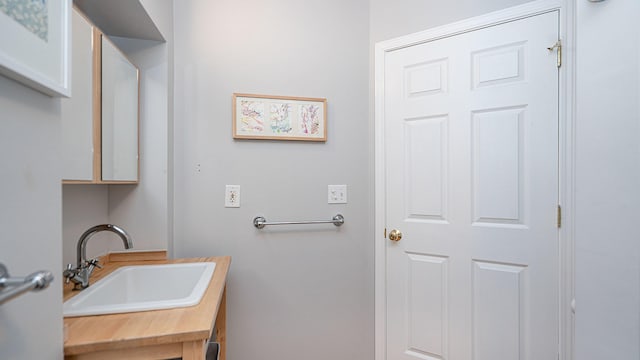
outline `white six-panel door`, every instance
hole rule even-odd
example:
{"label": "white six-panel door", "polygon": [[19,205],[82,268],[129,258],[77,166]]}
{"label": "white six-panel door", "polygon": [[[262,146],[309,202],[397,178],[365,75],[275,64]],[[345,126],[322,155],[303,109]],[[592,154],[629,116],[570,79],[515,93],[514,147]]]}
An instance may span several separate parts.
{"label": "white six-panel door", "polygon": [[512,360],[555,360],[558,355],[558,300],[559,268],[557,216],[558,194],[558,72],[555,53],[546,49],[558,40],[558,12],[554,11],[389,52],[385,58],[384,108],[386,228],[402,231],[401,241],[386,240],[386,317],[387,359]]}

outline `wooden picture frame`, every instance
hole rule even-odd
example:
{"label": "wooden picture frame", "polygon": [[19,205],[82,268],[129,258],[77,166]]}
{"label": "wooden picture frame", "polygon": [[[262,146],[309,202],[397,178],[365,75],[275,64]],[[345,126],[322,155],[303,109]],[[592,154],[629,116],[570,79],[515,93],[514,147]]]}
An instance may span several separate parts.
{"label": "wooden picture frame", "polygon": [[0,69],[0,74],[15,80],[23,84],[52,97],[69,97],[71,93],[70,76],[71,36],[70,32],[71,24],[71,0],[24,0],[20,1],[0,0],[0,35]]}
{"label": "wooden picture frame", "polygon": [[294,97],[233,93],[233,139],[242,139],[285,140],[326,142],[327,138],[327,100],[323,98]]}

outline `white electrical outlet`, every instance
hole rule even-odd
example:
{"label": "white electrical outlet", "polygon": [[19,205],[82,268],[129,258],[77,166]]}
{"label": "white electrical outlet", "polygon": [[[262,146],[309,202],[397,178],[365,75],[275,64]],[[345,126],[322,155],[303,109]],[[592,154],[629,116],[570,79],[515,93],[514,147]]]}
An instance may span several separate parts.
{"label": "white electrical outlet", "polygon": [[225,207],[238,208],[240,207],[240,185],[226,185],[225,194]]}
{"label": "white electrical outlet", "polygon": [[347,185],[328,185],[328,204],[347,204]]}

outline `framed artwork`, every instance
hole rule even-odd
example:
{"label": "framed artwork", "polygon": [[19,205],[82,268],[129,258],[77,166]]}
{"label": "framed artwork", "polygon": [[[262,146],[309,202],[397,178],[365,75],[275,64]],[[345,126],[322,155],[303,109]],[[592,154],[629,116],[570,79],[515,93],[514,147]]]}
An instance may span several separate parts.
{"label": "framed artwork", "polygon": [[71,36],[70,32],[71,0],[0,0],[0,57],[0,74],[20,82],[36,90],[53,97],[70,96],[70,47]]}
{"label": "framed artwork", "polygon": [[327,100],[323,98],[312,98],[246,94],[234,93],[233,98],[233,138],[238,139],[296,140],[301,141],[315,141],[324,142],[327,138]]}

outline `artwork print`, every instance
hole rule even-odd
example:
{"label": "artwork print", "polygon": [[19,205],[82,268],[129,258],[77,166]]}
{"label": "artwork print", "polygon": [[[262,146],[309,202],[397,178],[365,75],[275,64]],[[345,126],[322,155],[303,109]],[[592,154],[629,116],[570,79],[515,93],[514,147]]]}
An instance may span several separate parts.
{"label": "artwork print", "polygon": [[270,122],[272,131],[277,134],[288,134],[293,130],[291,122],[291,112],[292,108],[291,104],[287,103],[272,103],[270,107]]}
{"label": "artwork print", "polygon": [[233,137],[237,139],[295,140],[308,141],[326,141],[326,99],[320,98],[291,97],[247,94],[233,94]]}
{"label": "artwork print", "polygon": [[48,0],[0,0],[0,11],[8,16],[45,42],[48,42],[49,29],[48,24]]}
{"label": "artwork print", "polygon": [[240,103],[240,109],[241,129],[243,132],[254,133],[260,133],[264,131],[264,103],[248,100],[242,100]]}
{"label": "artwork print", "polygon": [[299,109],[300,109],[300,132],[304,134],[308,134],[313,135],[318,134],[321,120],[320,117],[320,107],[316,105],[301,105]]}

